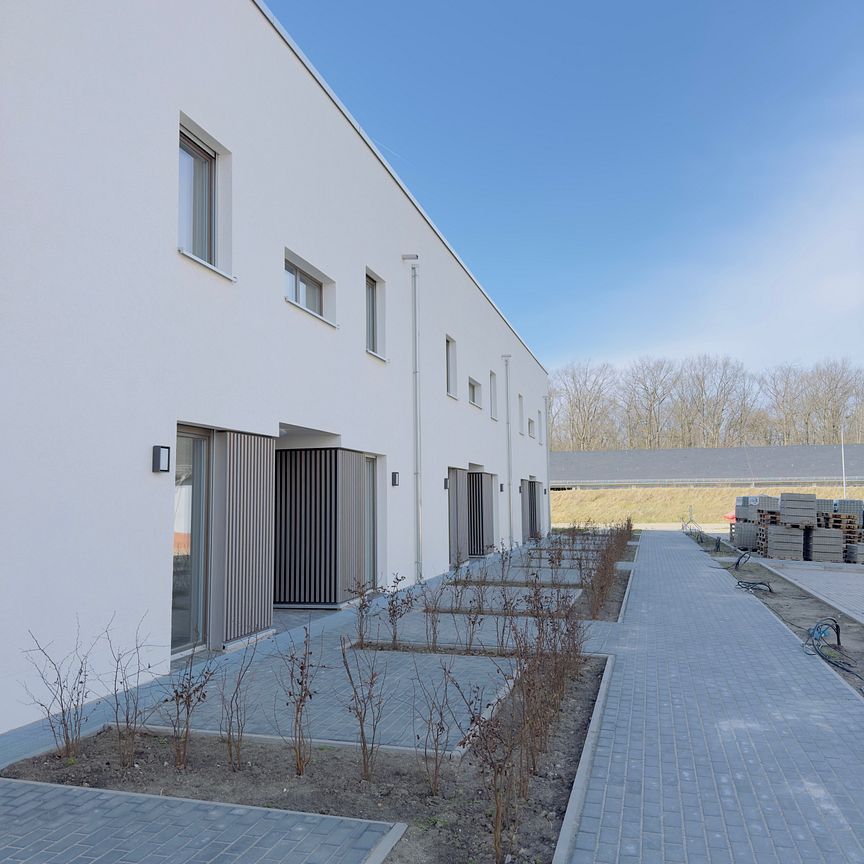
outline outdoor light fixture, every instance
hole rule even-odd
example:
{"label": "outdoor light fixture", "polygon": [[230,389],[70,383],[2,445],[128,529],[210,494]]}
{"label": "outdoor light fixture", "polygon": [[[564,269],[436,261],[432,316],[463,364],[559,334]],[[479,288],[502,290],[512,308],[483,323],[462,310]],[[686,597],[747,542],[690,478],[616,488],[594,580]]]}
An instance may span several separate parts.
{"label": "outdoor light fixture", "polygon": [[522,494],[522,485],[520,484],[518,488],[518,493],[521,494]]}
{"label": "outdoor light fixture", "polygon": [[449,489],[449,478],[444,478],[444,489],[447,490]]}
{"label": "outdoor light fixture", "polygon": [[391,473],[391,484],[394,488],[399,486],[399,472],[395,471]]}
{"label": "outdoor light fixture", "polygon": [[499,485],[499,491],[503,493],[504,491],[504,485],[505,484],[501,483]]}
{"label": "outdoor light fixture", "polygon": [[170,468],[170,446],[154,445],[152,449],[152,471],[155,473],[162,473],[169,472]]}

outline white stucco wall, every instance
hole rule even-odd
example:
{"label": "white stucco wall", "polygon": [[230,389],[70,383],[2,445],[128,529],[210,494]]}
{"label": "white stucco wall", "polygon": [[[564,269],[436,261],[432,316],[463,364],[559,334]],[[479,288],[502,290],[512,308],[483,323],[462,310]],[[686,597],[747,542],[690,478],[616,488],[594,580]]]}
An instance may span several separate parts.
{"label": "white stucco wall", "polygon": [[[507,484],[504,354],[511,354],[514,539],[521,540],[520,477],[546,481],[546,440],[518,432],[517,393],[525,395],[526,421],[543,409],[547,375],[350,123],[252,0],[125,4],[103,0],[75,8],[13,0],[0,9],[0,132],[2,136],[0,234],[0,377],[3,409],[0,438],[5,465],[0,490],[0,658],[0,731],[36,717],[19,685],[30,676],[22,654],[29,628],[61,650],[72,643],[77,619],[86,638],[114,619],[117,633],[131,633],[142,614],[158,663],[169,657],[174,475],[151,473],[151,445],[174,444],[178,422],[276,436],[282,423],[341,435],[341,446],[383,455],[381,574],[414,572],[411,271],[402,254],[419,254],[423,439],[424,573],[440,573],[448,564],[446,468],[479,464]],[[177,138],[182,113],[230,152],[230,202],[222,202],[223,233],[230,232],[230,257],[220,260],[238,279],[231,282],[177,252]],[[324,310],[336,329],[283,301],[283,253],[286,247],[334,280]],[[386,283],[386,364],[365,352],[365,273],[368,268]],[[445,393],[444,341],[447,333],[457,340],[459,399]],[[489,418],[489,370],[498,374],[498,421]],[[467,403],[468,376],[483,385],[482,410]],[[498,532],[506,541],[507,503],[505,493],[498,499]],[[400,471],[400,487],[389,487],[389,471]]]}

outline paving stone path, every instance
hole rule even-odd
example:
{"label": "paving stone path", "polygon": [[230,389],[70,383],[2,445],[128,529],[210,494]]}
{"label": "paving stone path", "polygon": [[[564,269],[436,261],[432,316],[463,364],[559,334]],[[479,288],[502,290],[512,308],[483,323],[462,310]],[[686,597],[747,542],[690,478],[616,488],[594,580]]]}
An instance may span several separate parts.
{"label": "paving stone path", "polygon": [[690,864],[790,864],[818,862],[864,862],[864,700],[817,657],[804,655],[799,641],[757,598],[735,589],[732,579],[688,538],[675,532],[643,532],[622,624],[592,624],[587,649],[616,655],[585,799],[570,858],[572,864],[600,862],[686,862]]}
{"label": "paving stone path", "polygon": [[0,779],[0,862],[38,862],[42,864],[87,864],[98,861],[113,864],[193,864],[287,862],[294,864],[361,864],[393,841],[394,826],[385,823],[181,799]]}
{"label": "paving stone path", "polygon": [[809,562],[782,562],[773,560],[761,561],[782,576],[832,606],[858,621],[864,624],[864,565],[845,564],[835,566],[814,564]]}

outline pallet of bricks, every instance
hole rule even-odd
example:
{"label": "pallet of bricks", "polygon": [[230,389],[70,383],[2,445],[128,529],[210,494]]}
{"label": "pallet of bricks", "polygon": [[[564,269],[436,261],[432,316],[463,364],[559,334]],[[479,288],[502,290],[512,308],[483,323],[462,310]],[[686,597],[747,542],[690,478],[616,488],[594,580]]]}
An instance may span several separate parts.
{"label": "pallet of bricks", "polygon": [[772,506],[759,510],[759,529],[758,552],[765,557],[792,560],[805,560],[805,530],[816,527],[816,498],[814,494],[782,493],[779,499],[770,502]]}
{"label": "pallet of bricks", "polygon": [[[757,531],[756,550],[761,556],[768,557],[768,527],[779,526],[780,517],[779,506],[779,497],[763,495],[758,497],[756,507],[756,521]],[[776,539],[772,546],[776,546]]]}
{"label": "pallet of bricks", "polygon": [[760,496],[740,496],[736,498],[735,513],[735,521],[731,526],[731,542],[740,550],[752,551],[758,549],[759,529],[759,517],[760,509],[767,509],[777,506],[779,500],[770,496],[762,495]]}
{"label": "pallet of bricks", "polygon": [[843,560],[849,563],[864,563],[864,551],[861,547],[864,540],[864,533],[861,528],[864,524],[864,502],[860,499],[837,499],[834,503],[834,511],[830,516],[830,527],[843,532],[844,553]]}

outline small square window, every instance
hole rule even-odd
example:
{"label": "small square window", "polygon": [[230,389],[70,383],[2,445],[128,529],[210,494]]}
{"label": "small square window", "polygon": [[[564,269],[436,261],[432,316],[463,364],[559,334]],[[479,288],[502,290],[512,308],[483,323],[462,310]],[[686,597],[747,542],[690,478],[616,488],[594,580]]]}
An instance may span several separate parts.
{"label": "small square window", "polygon": [[323,317],[323,288],[322,283],[310,276],[290,262],[285,259],[285,295],[290,300],[318,315]]}
{"label": "small square window", "polygon": [[481,385],[475,380],[469,377],[468,382],[468,399],[471,404],[477,407],[482,407],[481,398]]}
{"label": "small square window", "polygon": [[178,244],[179,248],[210,264],[215,266],[215,191],[216,155],[181,130],[179,140],[179,187]]}

